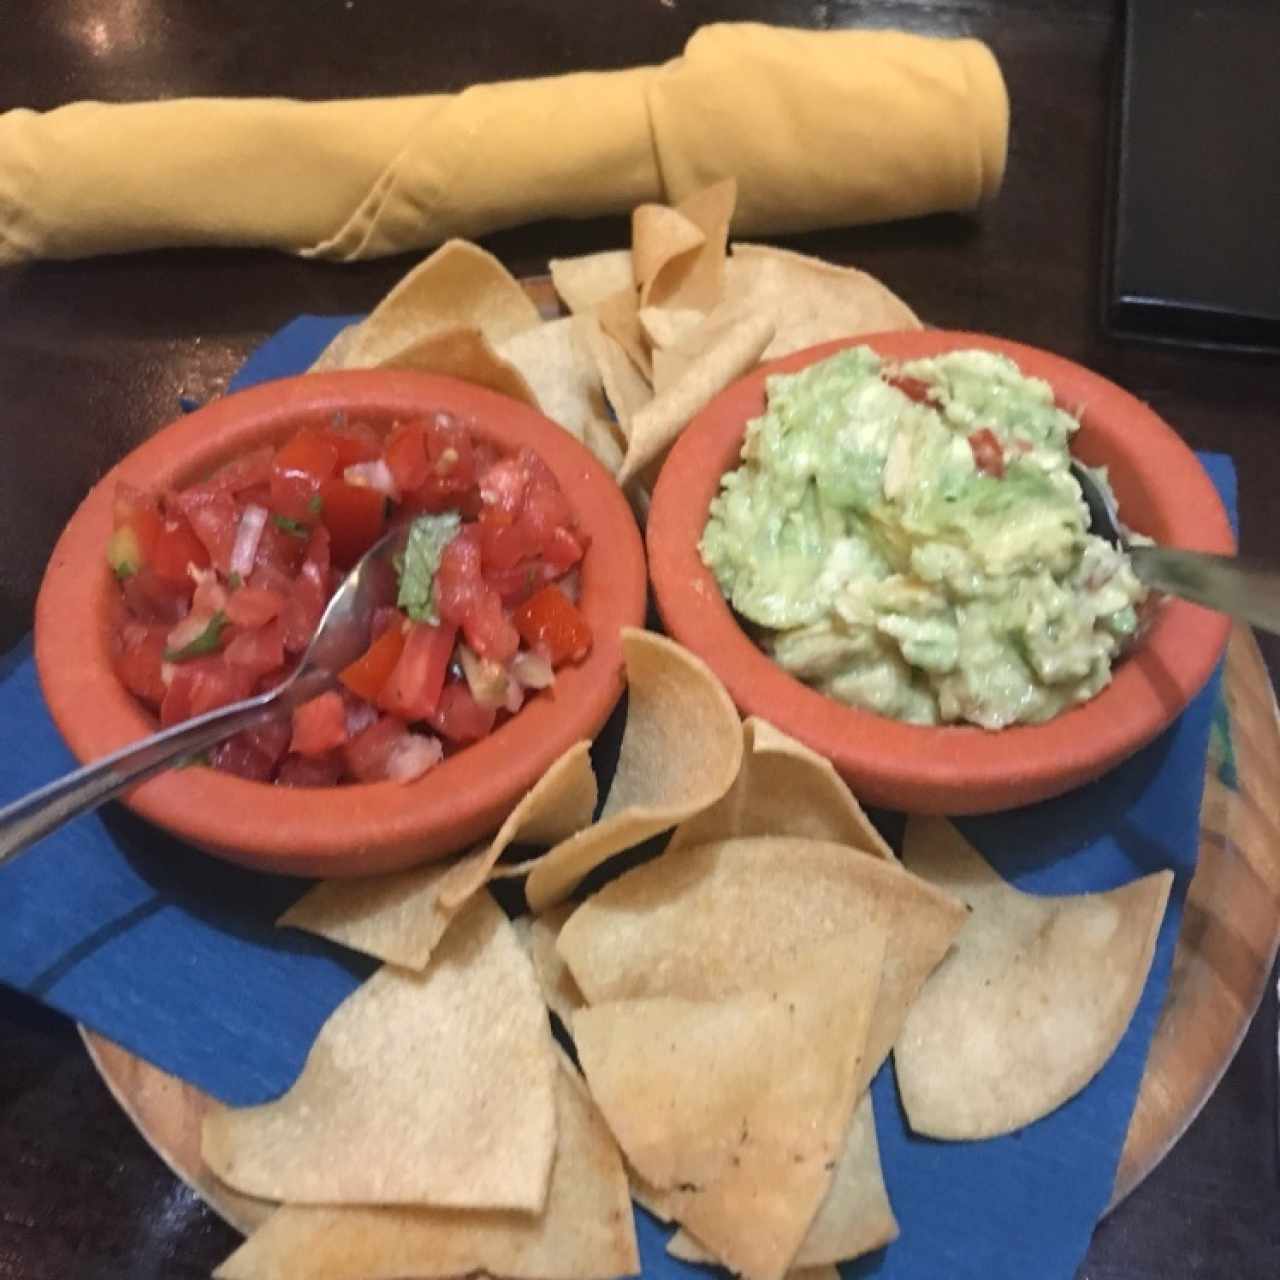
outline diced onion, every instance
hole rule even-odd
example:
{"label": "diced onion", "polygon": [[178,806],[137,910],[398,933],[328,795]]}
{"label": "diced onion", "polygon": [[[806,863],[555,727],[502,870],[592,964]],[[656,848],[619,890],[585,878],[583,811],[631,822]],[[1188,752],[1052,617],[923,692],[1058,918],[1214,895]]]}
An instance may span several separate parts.
{"label": "diced onion", "polygon": [[348,696],[346,700],[346,730],[348,739],[354,738],[378,720],[380,712],[371,704],[363,700]]}
{"label": "diced onion", "polygon": [[422,776],[443,759],[443,747],[438,738],[407,732],[403,737],[397,740],[387,761],[386,774],[388,779],[408,783]]}
{"label": "diced onion", "polygon": [[509,679],[507,689],[507,696],[504,702],[503,706],[506,711],[513,715],[520,710],[525,698],[525,692],[522,686],[514,679]]}
{"label": "diced onion", "polygon": [[345,468],[343,475],[344,482],[355,487],[369,488],[393,499],[398,498],[397,490],[393,475],[384,459],[375,460],[353,464]]}
{"label": "diced onion", "polygon": [[208,628],[212,620],[212,615],[202,612],[193,612],[173,627],[166,636],[166,649],[175,652],[183,650],[201,636]]}
{"label": "diced onion", "polygon": [[509,666],[510,674],[519,685],[527,689],[543,689],[551,686],[554,682],[554,672],[550,662],[546,655],[533,650],[521,650],[511,660]]}
{"label": "diced onion", "polygon": [[581,592],[580,573],[576,566],[557,581],[556,585],[571,603],[578,604]]}
{"label": "diced onion", "polygon": [[464,644],[458,644],[457,655],[471,693],[477,703],[483,707],[496,709],[506,706],[509,697],[508,688],[511,682],[505,669],[498,663],[480,657]]}
{"label": "diced onion", "polygon": [[253,569],[257,551],[269,514],[266,508],[255,504],[250,504],[245,507],[238,525],[230,562],[230,572],[238,575],[243,580],[248,578]]}

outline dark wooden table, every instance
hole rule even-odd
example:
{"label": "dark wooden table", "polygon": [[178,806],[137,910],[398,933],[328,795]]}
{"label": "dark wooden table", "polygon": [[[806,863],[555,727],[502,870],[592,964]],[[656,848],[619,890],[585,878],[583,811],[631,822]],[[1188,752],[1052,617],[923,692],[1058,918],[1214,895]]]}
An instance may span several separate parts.
{"label": "dark wooden table", "polygon": [[[801,237],[792,246],[866,267],[899,291],[930,323],[1004,333],[1087,362],[1149,401],[1197,447],[1229,450],[1239,465],[1244,549],[1274,551],[1280,530],[1279,365],[1275,361],[1124,346],[1105,340],[1098,323],[1111,76],[1119,32],[1113,0],[939,0],[813,3],[791,0],[199,0],[13,0],[0,6],[0,106],[46,108],[79,98],[124,100],[192,94],[278,94],[311,97],[449,90],[476,80],[655,62],[675,54],[694,27],[713,19],[748,18],[811,26],[877,25],[982,37],[998,53],[1014,102],[1011,153],[1004,194],[978,218],[944,217]],[[57,532],[87,487],[118,457],[176,414],[178,398],[217,395],[251,348],[296,313],[363,311],[405,271],[408,259],[341,268],[255,253],[182,251],[0,272],[0,649],[29,628],[36,587]],[[0,993],[0,1280],[53,1280],[206,1276],[236,1238],[166,1171],[114,1106],[67,1022],[12,994]],[[1276,1003],[1269,997],[1228,1073],[1196,1124],[1149,1180],[1098,1232],[1081,1275],[1089,1280],[1243,1280],[1280,1275],[1280,1177],[1276,1168]],[[492,237],[489,245],[519,274],[543,271],[547,256],[625,244],[622,221],[537,226]],[[1265,646],[1274,677],[1280,648]]]}

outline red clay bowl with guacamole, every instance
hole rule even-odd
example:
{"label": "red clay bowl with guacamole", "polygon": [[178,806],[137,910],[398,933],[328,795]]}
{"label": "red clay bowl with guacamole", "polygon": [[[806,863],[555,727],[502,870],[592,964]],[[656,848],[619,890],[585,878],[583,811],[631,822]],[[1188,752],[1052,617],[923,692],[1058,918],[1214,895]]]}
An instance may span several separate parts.
{"label": "red clay bowl with guacamole", "polygon": [[699,553],[698,545],[723,475],[738,465],[747,423],[766,408],[765,380],[772,374],[794,372],[851,346],[866,345],[888,361],[908,361],[958,350],[981,349],[1009,356],[1024,374],[1048,381],[1057,404],[1078,416],[1082,425],[1070,444],[1072,455],[1090,466],[1106,465],[1125,523],[1163,544],[1207,552],[1233,554],[1234,538],[1226,511],[1206,472],[1175,432],[1144,404],[1109,381],[1071,361],[1025,345],[975,333],[917,330],[826,343],[763,366],[722,393],[692,422],[667,457],[653,494],[646,535],[655,601],[669,634],[707,660],[744,714],[761,716],[830,759],[861,800],[901,811],[962,815],[1012,808],[1060,794],[1098,777],[1154,739],[1204,686],[1222,656],[1230,628],[1227,617],[1176,599],[1160,600],[1140,638],[1115,662],[1110,683],[1092,698],[1040,724],[1015,724],[996,730],[960,724],[914,725],[844,704],[784,672],[745,632]]}
{"label": "red clay bowl with guacamole", "polygon": [[[137,786],[124,802],[144,818],[210,852],[258,869],[309,876],[358,876],[403,868],[462,849],[492,831],[563,750],[599,731],[624,690],[620,628],[643,624],[646,586],[643,546],[630,509],[611,477],[575,439],[535,410],[488,390],[446,377],[363,370],[289,378],[226,397],[164,428],[113,468],[86,497],[57,542],[36,603],[35,654],[42,690],[55,723],[79,761],[92,761],[221,699],[226,668],[268,685],[287,669],[345,568],[390,519],[431,517],[473,534],[454,565],[455,600],[488,602],[491,642],[519,651],[505,666],[488,660],[484,672],[507,671],[506,704],[484,703],[476,682],[486,639],[480,622],[458,620],[450,660],[424,664],[418,639],[450,621],[419,600],[402,606],[375,626],[374,645],[336,691],[283,731],[272,767],[246,755],[173,770]],[[552,634],[534,599],[550,584],[572,626]],[[443,616],[447,547],[426,572]],[[121,660],[140,656],[155,639],[154,671]],[[416,710],[429,691],[435,729]],[[510,527],[480,523],[503,508]],[[505,567],[490,580],[490,554]]]}

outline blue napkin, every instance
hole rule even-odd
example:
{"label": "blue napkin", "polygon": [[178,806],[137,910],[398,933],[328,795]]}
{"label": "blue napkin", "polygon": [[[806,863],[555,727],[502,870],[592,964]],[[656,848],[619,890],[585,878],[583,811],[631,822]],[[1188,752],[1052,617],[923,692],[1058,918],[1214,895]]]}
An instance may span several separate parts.
{"label": "blue napkin", "polygon": [[[323,1020],[375,967],[368,960],[299,933],[273,928],[274,918],[304,889],[298,882],[239,870],[189,849],[116,807],[73,823],[0,872],[0,897],[8,916],[0,933],[0,981],[38,998],[222,1100],[242,1106],[278,1095],[292,1083]],[[874,1080],[873,1095],[885,1178],[903,1236],[885,1251],[843,1267],[844,1276],[896,1280],[1071,1280],[1106,1204],[1166,986],[1185,896],[1196,862],[1201,783],[1219,690],[1216,678],[1166,734],[1109,776],[1074,794],[1017,812],[963,822],[964,831],[1005,877],[1028,892],[1069,893],[1110,888],[1163,867],[1175,869],[1175,884],[1143,998],[1118,1050],[1091,1084],[1056,1113],[1010,1137],[979,1143],[942,1144],[912,1136],[899,1105],[890,1063]],[[0,800],[12,799],[73,765],[40,700],[28,641],[0,662],[0,720],[23,745],[0,760]],[[286,327],[255,353],[232,384],[234,389],[304,369],[346,320],[305,316]],[[637,1225],[646,1280],[695,1280],[709,1270],[678,1262],[663,1252],[670,1231],[638,1209]],[[1235,475],[1227,458],[1206,455],[1203,460],[1232,513],[1235,509]]]}

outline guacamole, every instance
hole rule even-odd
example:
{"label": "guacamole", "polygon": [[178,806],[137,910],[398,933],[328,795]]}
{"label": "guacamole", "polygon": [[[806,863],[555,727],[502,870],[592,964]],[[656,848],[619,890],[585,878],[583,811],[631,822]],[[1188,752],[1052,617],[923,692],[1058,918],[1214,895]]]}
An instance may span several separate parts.
{"label": "guacamole", "polygon": [[1094,696],[1109,682],[1113,661],[1136,632],[1144,591],[1123,553],[1087,531],[1088,513],[1069,469],[1069,443],[1079,421],[1055,404],[1051,388],[996,353],[969,349],[895,365],[858,346],[793,374],[768,379],[766,412],[748,424],[739,467],[725,475],[700,542],[702,558],[764,649],[788,672],[839,701],[911,723],[971,722],[989,729],[1043,721]]}

